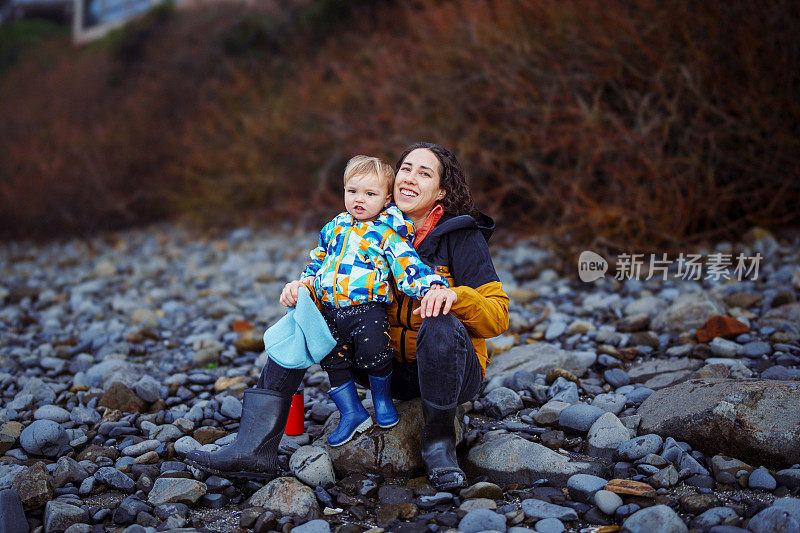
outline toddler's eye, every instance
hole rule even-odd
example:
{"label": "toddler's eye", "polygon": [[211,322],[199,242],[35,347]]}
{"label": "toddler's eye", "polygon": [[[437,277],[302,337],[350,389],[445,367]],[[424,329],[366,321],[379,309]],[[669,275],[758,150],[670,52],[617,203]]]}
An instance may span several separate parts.
{"label": "toddler's eye", "polygon": [[368,192],[367,195],[370,196],[374,196],[377,194],[373,192]]}

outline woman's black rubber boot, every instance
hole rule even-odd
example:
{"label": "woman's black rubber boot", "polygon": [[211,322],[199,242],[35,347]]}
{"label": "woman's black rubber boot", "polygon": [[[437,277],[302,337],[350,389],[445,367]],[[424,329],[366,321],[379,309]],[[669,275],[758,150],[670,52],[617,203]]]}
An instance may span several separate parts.
{"label": "woman's black rubber boot", "polygon": [[445,409],[436,408],[423,401],[422,406],[425,425],[422,437],[421,452],[429,478],[434,487],[439,490],[449,491],[466,486],[466,475],[458,466],[455,449],[456,443],[456,434],[455,425],[456,407]]}
{"label": "woman's black rubber boot", "polygon": [[212,452],[193,450],[186,455],[186,462],[195,467],[222,477],[266,481],[276,477],[278,471],[277,460],[277,450],[286,425],[292,396],[285,396],[270,390],[252,388],[246,390],[244,394],[242,415],[238,434],[232,443]]}

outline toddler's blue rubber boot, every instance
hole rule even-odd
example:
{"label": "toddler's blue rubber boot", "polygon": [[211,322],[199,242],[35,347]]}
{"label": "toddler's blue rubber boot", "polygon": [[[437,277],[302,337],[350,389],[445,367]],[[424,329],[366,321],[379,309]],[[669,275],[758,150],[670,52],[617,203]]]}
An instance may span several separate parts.
{"label": "toddler's blue rubber boot", "polygon": [[391,373],[384,377],[379,377],[370,375],[369,379],[373,402],[375,410],[375,416],[378,426],[382,428],[389,428],[395,426],[399,421],[399,415],[392,401],[391,394]]}
{"label": "toddler's blue rubber boot", "polygon": [[340,420],[338,426],[327,439],[329,445],[335,447],[342,445],[349,441],[356,432],[362,432],[369,428],[373,423],[371,417],[361,403],[358,397],[354,380],[350,380],[329,392],[329,395],[336,405],[340,413]]}

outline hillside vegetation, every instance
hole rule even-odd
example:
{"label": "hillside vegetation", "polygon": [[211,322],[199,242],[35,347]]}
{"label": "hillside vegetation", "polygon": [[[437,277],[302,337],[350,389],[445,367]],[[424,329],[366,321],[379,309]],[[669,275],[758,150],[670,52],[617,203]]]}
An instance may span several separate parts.
{"label": "hillside vegetation", "polygon": [[225,3],[178,10],[163,6],[98,43],[76,49],[62,35],[23,50],[0,72],[0,226],[5,237],[46,236],[128,226],[173,217],[212,225],[287,219],[315,225],[340,209],[340,176],[347,158],[357,153],[377,154],[392,161],[410,141],[427,140],[452,148],[466,169],[480,208],[494,216],[501,226],[526,233],[546,231],[558,240],[623,249],[638,246],[669,248],[706,239],[735,237],[754,224],[780,228],[798,225],[800,192],[800,15],[790,0],[708,2],[640,0],[576,1],[462,0],[415,2],[325,0],[298,2],[283,10]]}

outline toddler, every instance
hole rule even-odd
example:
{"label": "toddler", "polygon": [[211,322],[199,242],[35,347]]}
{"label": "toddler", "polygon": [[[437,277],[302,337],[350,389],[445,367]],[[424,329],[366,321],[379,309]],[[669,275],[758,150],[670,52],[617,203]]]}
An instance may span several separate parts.
{"label": "toddler", "polygon": [[344,201],[346,210],[324,226],[320,233],[318,246],[311,251],[311,262],[302,273],[302,279],[288,284],[281,296],[281,303],[288,306],[295,305],[299,286],[303,284],[313,288],[318,300],[322,302],[322,313],[337,344],[333,351],[319,363],[328,374],[332,389],[329,394],[341,413],[339,425],[328,438],[330,446],[339,446],[350,440],[355,433],[363,431],[372,425],[372,420],[358,398],[352,371],[354,366],[368,375],[378,425],[384,429],[398,424],[399,416],[391,400],[390,387],[393,351],[389,344],[389,329],[386,307],[392,300],[391,274],[398,289],[412,297],[422,298],[427,291],[439,286],[447,287],[447,281],[422,262],[409,241],[413,236],[413,226],[390,200],[395,175],[391,166],[377,158],[360,155],[352,158],[347,164],[344,175]]}

